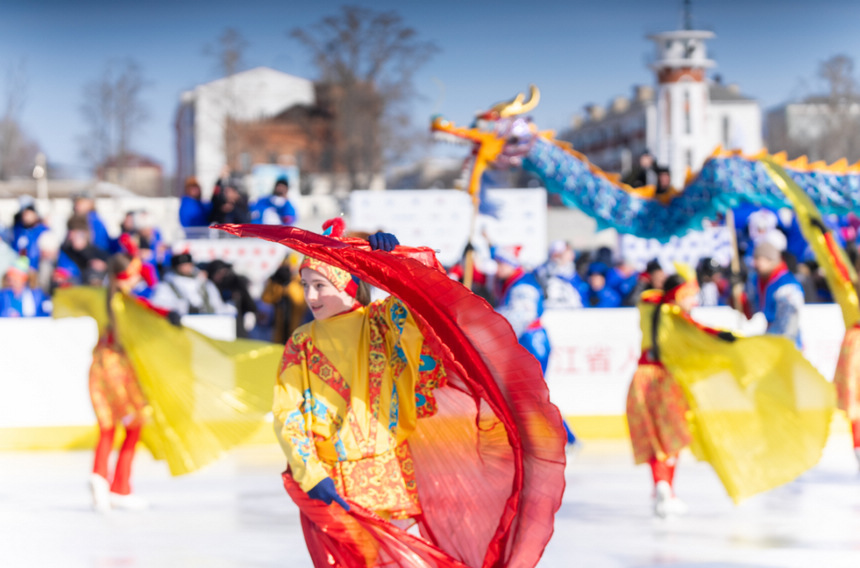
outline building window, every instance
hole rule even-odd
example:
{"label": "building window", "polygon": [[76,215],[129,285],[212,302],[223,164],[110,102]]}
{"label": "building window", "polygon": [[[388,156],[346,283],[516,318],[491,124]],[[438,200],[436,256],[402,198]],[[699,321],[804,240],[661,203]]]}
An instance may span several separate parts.
{"label": "building window", "polygon": [[724,149],[729,147],[730,133],[730,119],[728,115],[724,115],[722,119],[722,141]]}
{"label": "building window", "polygon": [[686,167],[692,170],[692,151],[689,149],[687,149],[685,155],[686,163]]}
{"label": "building window", "polygon": [[685,134],[691,134],[691,128],[690,105],[690,95],[689,90],[684,90],[684,130]]}

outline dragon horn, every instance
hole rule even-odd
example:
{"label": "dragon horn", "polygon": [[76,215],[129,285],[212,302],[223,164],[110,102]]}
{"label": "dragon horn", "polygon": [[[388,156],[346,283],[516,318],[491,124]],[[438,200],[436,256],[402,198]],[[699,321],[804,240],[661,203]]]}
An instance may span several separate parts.
{"label": "dragon horn", "polygon": [[538,104],[540,100],[540,93],[538,88],[532,84],[529,88],[529,97],[528,101],[523,102],[524,97],[521,93],[511,102],[498,109],[499,116],[505,118],[526,113],[534,109]]}
{"label": "dragon horn", "polygon": [[511,100],[498,103],[485,112],[478,115],[486,117],[494,115],[503,118],[522,114],[531,110],[536,107],[540,99],[540,94],[538,89],[534,85],[530,85],[530,96],[528,101],[524,103],[525,96],[522,93],[518,94]]}

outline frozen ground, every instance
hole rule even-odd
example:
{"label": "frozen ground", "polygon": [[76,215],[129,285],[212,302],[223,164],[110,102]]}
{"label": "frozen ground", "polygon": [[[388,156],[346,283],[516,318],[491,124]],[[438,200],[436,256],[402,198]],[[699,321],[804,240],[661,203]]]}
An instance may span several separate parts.
{"label": "frozen ground", "polygon": [[[150,511],[101,515],[91,512],[86,483],[91,454],[84,452],[54,453],[0,453],[0,567],[175,568],[310,567],[296,511],[280,485],[281,455],[277,446],[243,448],[209,469],[190,476],[170,479],[165,467],[142,452],[135,468],[135,491],[152,502]],[[687,517],[662,521],[651,517],[649,471],[644,467],[633,467],[626,442],[590,442],[567,468],[567,491],[556,521],[556,531],[540,566],[593,568],[667,566],[682,567],[860,567],[860,476],[846,437],[834,438],[820,465],[793,483],[734,508],[708,466],[683,458],[676,481],[678,493],[691,507]]]}

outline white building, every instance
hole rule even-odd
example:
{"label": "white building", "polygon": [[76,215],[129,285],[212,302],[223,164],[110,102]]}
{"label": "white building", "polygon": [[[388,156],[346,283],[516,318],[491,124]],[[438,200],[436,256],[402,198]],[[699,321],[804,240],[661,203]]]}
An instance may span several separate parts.
{"label": "white building", "polygon": [[656,34],[648,37],[655,43],[656,55],[651,65],[656,74],[656,86],[635,86],[632,99],[617,96],[608,107],[590,105],[586,107],[586,118],[575,117],[573,128],[562,136],[597,165],[609,171],[628,171],[638,155],[647,150],[655,156],[658,164],[670,167],[673,186],[682,187],[687,169],[697,170],[716,147],[737,148],[749,153],[757,152],[762,148],[760,107],[754,99],[741,95],[736,85],[723,85],[720,80],[707,80],[706,71],[716,66],[715,62],[707,58],[706,40],[714,38],[713,32],[684,29]]}
{"label": "white building", "polygon": [[857,129],[860,119],[860,99],[854,99],[838,101],[826,96],[808,96],[803,101],[789,102],[771,109],[766,113],[766,145],[773,152],[786,151],[791,159],[806,154],[810,160],[824,160],[831,162],[844,157],[853,162],[860,158],[860,134]]}
{"label": "white building", "polygon": [[265,67],[259,67],[198,86],[191,90],[182,93],[176,119],[177,135],[177,173],[180,180],[192,175],[197,177],[205,196],[210,194],[222,168],[227,162],[226,125],[228,118],[244,121],[270,118],[295,105],[313,105],[315,101],[314,85],[312,81]]}

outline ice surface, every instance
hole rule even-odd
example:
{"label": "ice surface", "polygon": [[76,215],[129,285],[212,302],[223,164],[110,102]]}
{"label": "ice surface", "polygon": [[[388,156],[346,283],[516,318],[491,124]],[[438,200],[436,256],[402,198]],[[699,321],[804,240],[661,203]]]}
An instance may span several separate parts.
{"label": "ice surface", "polygon": [[[136,461],[133,482],[136,493],[150,501],[151,509],[136,513],[114,511],[104,516],[91,511],[87,483],[92,458],[89,452],[0,453],[0,567],[172,568],[310,567],[296,509],[279,483],[283,460],[277,445],[242,448],[209,469],[185,477],[171,478],[164,464],[153,461],[143,450]],[[634,467],[627,442],[589,442],[567,467],[567,491],[556,521],[556,531],[540,566],[600,568],[666,566],[706,568],[717,567],[860,567],[860,475],[847,436],[834,436],[820,465],[793,483],[733,507],[710,468],[684,455],[678,470],[676,488],[691,510],[685,517],[658,521],[651,514],[651,476],[647,467]]]}

